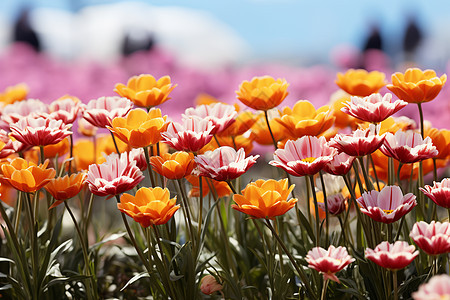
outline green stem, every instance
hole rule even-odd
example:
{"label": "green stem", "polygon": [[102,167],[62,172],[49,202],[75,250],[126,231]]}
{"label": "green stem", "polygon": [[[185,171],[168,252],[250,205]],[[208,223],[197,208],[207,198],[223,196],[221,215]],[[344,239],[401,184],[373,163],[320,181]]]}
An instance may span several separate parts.
{"label": "green stem", "polygon": [[214,133],[213,137],[219,148],[220,147],[221,147],[220,143],[216,135]]}
{"label": "green stem", "polygon": [[179,189],[181,193],[183,206],[184,208],[183,212],[186,214],[187,222],[186,226],[189,232],[190,239],[193,243],[194,247],[195,250],[196,248],[196,243],[194,239],[191,217],[188,201],[183,187],[180,179],[177,180],[177,181]]}
{"label": "green stem", "polygon": [[422,103],[417,103],[418,105],[419,114],[420,122],[420,130],[422,138],[423,140],[424,136],[424,120],[423,116]]}
{"label": "green stem", "polygon": [[202,221],[203,205],[203,189],[202,176],[199,176],[199,191],[200,195],[199,200],[199,206],[198,223],[198,230],[197,234],[198,236],[198,240],[200,241],[202,225]]}
{"label": "green stem", "polygon": [[400,177],[401,169],[403,165],[403,163],[399,162],[399,164],[397,172],[397,179],[398,185],[400,185],[401,179]]}
{"label": "green stem", "polygon": [[294,258],[288,250],[287,248],[273,227],[268,219],[265,219],[266,223],[265,223],[272,233],[275,238],[282,248],[283,250],[286,254],[300,277],[303,284],[306,288],[307,292],[310,296],[313,299],[315,295],[309,283],[309,281],[302,269],[300,268]]}
{"label": "green stem", "polygon": [[22,197],[23,193],[22,191],[18,191],[18,199],[15,217],[14,233],[18,234],[20,218],[21,218],[21,213],[22,209],[23,201]]}
{"label": "green stem", "polygon": [[328,205],[326,189],[322,172],[320,171],[319,170],[319,174],[321,182],[323,194],[325,208],[326,220],[326,237],[325,246],[328,247],[329,245],[329,216]]}
{"label": "green stem", "polygon": [[145,157],[147,165],[147,170],[150,177],[150,179],[153,189],[156,186],[150,162],[150,158],[149,154],[148,149],[147,147],[143,147]]}
{"label": "green stem", "polygon": [[266,122],[270,135],[272,139],[272,140],[275,150],[277,150],[278,146],[277,148],[277,143],[275,139],[274,135],[270,126],[270,123],[268,117],[268,113],[266,109],[264,112],[264,114]]}
{"label": "green stem", "polygon": [[382,190],[381,189],[378,176],[377,175],[376,169],[375,166],[372,155],[370,154],[367,155],[367,156],[370,161],[374,175],[376,182],[378,191]]}
{"label": "green stem", "polygon": [[316,236],[316,247],[319,247],[320,245],[320,225],[319,212],[318,207],[317,198],[314,186],[314,179],[313,175],[309,175],[308,177],[310,178],[310,186],[313,192],[312,192],[314,204],[315,206],[315,212]]}
{"label": "green stem", "polygon": [[73,150],[73,145],[74,143],[73,138],[73,134],[74,133],[70,134],[70,142],[69,157],[70,159],[68,169],[68,174],[70,175],[72,172],[72,166]]}
{"label": "green stem", "polygon": [[120,155],[120,153],[117,143],[115,139],[115,137],[112,131],[110,131],[110,133],[112,137],[113,142],[116,150],[117,154]]}
{"label": "green stem", "polygon": [[323,287],[321,295],[321,300],[325,300],[326,298],[326,292],[329,280],[328,279],[323,283]]}
{"label": "green stem", "polygon": [[395,270],[396,271],[392,271],[393,278],[394,292],[394,300],[398,300],[398,292],[397,275],[397,271]]}
{"label": "green stem", "polygon": [[[370,179],[368,175],[365,167],[363,161],[363,157],[358,157],[358,161],[361,168],[366,185],[366,188],[369,190],[374,190],[374,187],[371,180]],[[362,195],[362,192],[361,193]]]}

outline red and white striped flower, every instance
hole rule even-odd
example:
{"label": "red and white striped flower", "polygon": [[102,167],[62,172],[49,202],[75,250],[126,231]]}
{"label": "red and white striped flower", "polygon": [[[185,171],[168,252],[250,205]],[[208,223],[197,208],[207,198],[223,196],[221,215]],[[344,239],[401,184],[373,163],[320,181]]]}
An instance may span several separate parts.
{"label": "red and white striped flower", "polygon": [[40,113],[48,113],[48,106],[41,101],[36,99],[29,99],[27,100],[19,101],[9,105],[5,106],[2,110],[2,120],[9,124],[12,124],[17,122],[21,119],[30,115],[35,116]]}
{"label": "red and white striped flower", "polygon": [[422,192],[434,202],[438,205],[445,208],[450,208],[450,178],[446,178],[439,182],[434,182],[433,186],[425,185],[424,188],[419,188]]}
{"label": "red and white striped flower", "polygon": [[316,247],[310,250],[306,256],[306,260],[308,263],[308,267],[316,270],[323,274],[325,280],[331,280],[341,283],[335,274],[345,268],[349,264],[356,260],[350,256],[347,251],[345,247],[340,246],[336,248],[331,244],[327,250],[320,247]]}
{"label": "red and white striped flower", "polygon": [[365,257],[380,266],[387,269],[392,270],[399,270],[404,268],[410,264],[418,255],[420,251],[415,251],[414,245],[410,245],[404,241],[397,241],[392,244],[386,241],[382,242],[373,249],[367,248],[365,251]]}
{"label": "red and white striped flower", "polygon": [[329,146],[336,148],[340,154],[343,152],[348,155],[357,157],[360,156],[364,156],[372,153],[378,149],[382,145],[386,135],[378,135],[379,128],[373,124],[370,124],[368,129],[363,130],[359,129],[353,132],[353,134],[347,135],[339,134],[330,140]]}
{"label": "red and white striped flower", "polygon": [[169,145],[177,151],[196,152],[210,142],[213,137],[211,133],[214,128],[213,122],[192,117],[190,118],[184,118],[181,124],[177,122],[172,122],[167,126],[167,131],[160,134],[163,138],[163,142]]}
{"label": "red and white striped flower", "polygon": [[410,233],[410,236],[419,248],[429,255],[437,255],[446,253],[450,253],[450,223],[446,222],[442,223],[433,221],[429,224],[423,221],[415,223]]}
{"label": "red and white striped flower", "polygon": [[227,128],[234,122],[237,115],[236,110],[234,106],[222,103],[214,103],[209,105],[200,105],[195,108],[190,108],[186,109],[185,114],[183,114],[183,118],[196,117],[206,120],[211,121],[215,127],[211,132],[211,134],[219,134]]}
{"label": "red and white striped flower", "polygon": [[93,125],[100,128],[106,128],[106,126],[110,126],[113,119],[117,117],[125,117],[133,107],[133,104],[129,99],[115,96],[113,97],[102,97],[89,101],[83,113],[83,118]]}

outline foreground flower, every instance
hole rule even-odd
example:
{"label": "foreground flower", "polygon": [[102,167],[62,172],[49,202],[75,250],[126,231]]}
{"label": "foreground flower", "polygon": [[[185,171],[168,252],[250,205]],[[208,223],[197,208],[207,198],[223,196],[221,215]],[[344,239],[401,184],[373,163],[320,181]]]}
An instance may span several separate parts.
{"label": "foreground flower", "polygon": [[[327,204],[328,212],[333,215],[338,215],[344,211],[346,207],[346,200],[343,195],[339,193],[340,194],[336,194],[328,195],[327,198]],[[317,201],[318,206],[321,210],[325,212],[326,210],[325,204],[323,201],[319,201],[319,198]],[[323,198],[323,192],[322,194],[322,200]]]}
{"label": "foreground flower", "polygon": [[345,135],[339,134],[330,140],[329,146],[333,147],[337,149],[339,153],[343,152],[351,156],[364,156],[372,153],[378,149],[384,143],[385,136],[376,134],[377,129],[378,127],[371,123],[368,129],[363,130],[359,129],[355,131],[350,135]]}
{"label": "foreground flower", "polygon": [[259,155],[246,157],[245,159],[245,150],[242,148],[237,151],[228,146],[223,146],[213,151],[208,151],[203,154],[195,157],[195,161],[198,165],[198,170],[197,175],[207,177],[219,181],[228,181],[237,178],[246,172],[250,167],[254,165],[259,157]]}
{"label": "foreground flower", "polygon": [[[261,145],[273,145],[273,141],[264,116],[264,112],[257,117],[256,123],[252,126],[251,131],[251,138],[257,143]],[[274,138],[276,142],[282,141],[286,138],[288,133],[284,127],[278,122],[274,119],[271,118],[271,115],[277,113],[272,110],[268,112],[269,118],[269,124]]]}
{"label": "foreground flower", "polygon": [[219,283],[217,282],[216,278],[212,275],[208,274],[201,279],[200,284],[200,289],[203,294],[210,295],[223,289],[223,286]]}
{"label": "foreground flower", "polygon": [[116,85],[114,91],[118,93],[121,96],[129,99],[137,106],[149,108],[159,105],[170,99],[168,94],[177,86],[172,84],[169,76],[164,76],[156,80],[152,75],[144,74],[137,76],[132,76],[128,81],[126,86],[120,83]]}
{"label": "foreground flower", "polygon": [[415,251],[415,247],[411,245],[404,241],[396,241],[395,243],[391,244],[385,241],[377,245],[375,249],[366,248],[365,253],[366,258],[370,260],[380,266],[387,269],[392,270],[397,270],[402,269],[409,265],[418,255],[420,251]]}
{"label": "foreground flower", "polygon": [[293,139],[299,138],[306,135],[317,136],[328,130],[333,125],[334,119],[331,109],[327,105],[323,106],[316,110],[313,104],[305,100],[301,100],[296,102],[292,109],[288,107],[284,108],[281,117],[275,119],[278,123],[284,127],[289,134],[289,136]]}
{"label": "foreground flower", "polygon": [[106,126],[110,126],[113,119],[117,117],[125,117],[133,107],[133,103],[129,100],[125,98],[117,97],[100,97],[100,98],[89,101],[83,113],[83,118],[94,126],[101,128],[106,128]]}
{"label": "foreground flower", "polygon": [[100,164],[94,164],[90,165],[86,180],[89,185],[89,188],[92,193],[98,196],[113,196],[132,189],[145,178],[134,161],[130,161],[127,153],[122,153],[120,156],[114,153],[106,157],[106,162]]}
{"label": "foreground flower", "polygon": [[261,77],[255,77],[250,81],[243,81],[240,86],[238,91],[236,91],[238,99],[245,105],[253,109],[266,111],[277,106],[285,99],[288,94],[287,89],[289,85],[284,79],[275,79],[269,76],[263,76]]}
{"label": "foreground flower", "polygon": [[0,130],[0,141],[5,144],[1,150],[0,151],[0,159],[8,157],[9,155],[21,152],[28,150],[31,146],[26,145],[18,141],[11,139],[7,132],[5,130],[1,129]]}
{"label": "foreground flower", "polygon": [[266,180],[267,181],[260,179],[255,182],[249,183],[243,191],[242,189],[242,195],[238,194],[233,195],[233,200],[237,203],[230,206],[234,209],[240,211],[254,218],[262,218],[273,219],[277,216],[283,215],[294,206],[298,199],[293,199],[287,200],[295,185],[289,186],[288,179],[284,179],[277,181],[272,179]]}
{"label": "foreground flower", "polygon": [[114,135],[125,143],[134,148],[140,148],[155,144],[162,139],[161,133],[165,131],[167,127],[167,123],[166,122],[167,116],[162,116],[160,109],[151,109],[148,113],[141,109],[134,109],[125,117],[118,117],[113,119],[111,127],[107,125],[107,127]]}
{"label": "foreground flower", "polygon": [[44,146],[58,143],[73,133],[70,131],[71,125],[66,125],[61,120],[57,121],[52,119],[40,118],[35,118],[31,116],[23,118],[16,123],[10,125],[11,133],[12,137],[26,145],[31,146]]}
{"label": "foreground flower", "polygon": [[190,175],[195,165],[193,153],[181,152],[176,152],[172,154],[167,153],[160,156],[154,156],[150,157],[150,163],[156,172],[160,174],[169,179],[179,179],[183,178],[188,175]]}
{"label": "foreground flower", "polygon": [[14,188],[23,192],[31,193],[35,192],[45,186],[51,179],[55,177],[56,171],[52,168],[47,169],[48,163],[49,165],[49,160],[47,160],[42,164],[37,165],[31,162],[29,162],[21,158],[16,158],[9,163],[3,164],[1,167],[3,175]]}
{"label": "foreground flower", "polygon": [[61,157],[70,151],[70,143],[68,138],[66,138],[61,141],[55,144],[48,145],[44,147],[44,156],[47,158],[52,158],[57,157],[55,156]]}
{"label": "foreground flower", "polygon": [[284,148],[276,150],[274,154],[274,160],[269,162],[272,166],[279,167],[283,169],[290,174],[296,176],[314,175],[324,168],[324,166],[332,160],[334,155],[336,155],[336,151],[326,145],[326,141],[324,137],[305,136],[295,141],[288,140]]}
{"label": "foreground flower", "polygon": [[446,253],[450,253],[450,223],[446,222],[442,223],[433,221],[429,224],[423,221],[415,223],[410,233],[410,236],[419,248],[429,255],[437,255]]}
{"label": "foreground flower", "polygon": [[340,153],[340,154],[334,156],[333,159],[324,166],[324,171],[330,174],[335,175],[344,175],[348,173],[352,167],[353,166],[353,162],[356,158],[352,156],[350,156],[344,153]]}
{"label": "foreground flower", "polygon": [[392,157],[404,164],[408,163],[412,163],[435,157],[438,153],[438,152],[432,142],[431,138],[427,137],[423,140],[420,133],[415,132],[411,130],[405,132],[399,130],[394,135],[390,133],[386,134],[384,143],[379,150],[388,157]]}
{"label": "foreground flower", "polygon": [[163,138],[163,142],[167,144],[176,150],[181,151],[196,152],[210,142],[213,136],[211,133],[214,127],[211,121],[203,120],[196,118],[184,118],[182,124],[176,122],[172,122],[167,126],[167,131],[161,134]]}
{"label": "foreground flower", "polygon": [[432,70],[427,70],[423,71],[417,68],[408,68],[404,74],[397,72],[391,76],[392,84],[387,85],[387,88],[393,92],[398,98],[410,103],[418,103],[431,101],[438,95],[446,81],[447,77],[444,73],[440,78],[436,76],[436,72]]}
{"label": "foreground flower", "polygon": [[2,117],[1,115],[2,120],[9,124],[12,124],[17,122],[24,117],[25,117],[39,113],[48,113],[48,106],[41,101],[36,99],[26,99],[28,100],[19,101],[9,105],[5,106],[2,110]]}
{"label": "foreground flower", "polygon": [[314,269],[319,272],[323,274],[325,280],[330,280],[341,283],[335,274],[345,268],[349,264],[356,260],[349,255],[346,248],[341,246],[336,248],[331,244],[327,250],[320,247],[316,247],[310,250],[306,256],[306,260],[308,263],[308,267]]}
{"label": "foreground flower", "polygon": [[49,112],[48,117],[57,120],[62,120],[66,124],[72,124],[76,119],[83,108],[83,104],[81,102],[77,97],[66,95],[52,102],[49,106]]}
{"label": "foreground flower", "polygon": [[404,196],[399,186],[385,186],[380,192],[373,190],[369,192],[364,192],[361,197],[356,200],[360,206],[360,210],[377,222],[382,222],[388,224],[393,223],[409,212],[417,205],[416,196],[411,193],[405,194]]}
{"label": "foreground flower", "polygon": [[356,96],[365,97],[377,92],[380,89],[386,85],[385,78],[385,74],[377,71],[368,72],[362,69],[350,69],[344,74],[338,72],[336,83],[340,88],[352,96]]}
{"label": "foreground flower", "polygon": [[214,128],[211,132],[211,134],[219,134],[230,126],[235,120],[237,113],[234,106],[226,104],[220,103],[216,103],[208,105],[200,105],[195,108],[187,108],[182,118],[197,117],[201,119],[207,120],[213,122]]}
{"label": "foreground flower", "polygon": [[446,300],[450,299],[450,276],[446,274],[439,274],[441,275],[436,275],[431,278],[428,283],[422,284],[419,288],[417,292],[412,293],[413,300]]}
{"label": "foreground flower", "polygon": [[128,194],[123,194],[120,198],[120,203],[117,204],[118,209],[132,218],[137,222],[140,223],[142,227],[146,228],[150,226],[166,224],[174,214],[180,207],[180,205],[176,205],[176,197],[170,199],[170,194],[167,188],[163,189],[159,187],[153,188],[147,188],[143,187],[138,190],[135,196]]}
{"label": "foreground flower", "polygon": [[433,158],[436,159],[446,159],[450,157],[450,130],[446,129],[441,129],[439,130],[435,128],[431,128],[429,129],[425,129],[425,135],[426,137],[430,137],[434,146],[435,146],[438,151],[438,155]]}
{"label": "foreground flower", "polygon": [[76,174],[67,175],[63,177],[58,177],[51,180],[45,187],[45,188],[54,198],[56,200],[54,204],[49,207],[49,209],[56,207],[60,204],[65,200],[69,199],[77,195],[85,185],[85,180],[87,175],[84,171]]}
{"label": "foreground flower", "polygon": [[359,97],[351,97],[350,101],[345,103],[345,107],[340,110],[354,117],[363,121],[374,123],[378,123],[384,120],[400,110],[405,107],[408,103],[402,100],[392,101],[392,94],[387,93],[383,96],[377,93],[375,93],[363,98]]}
{"label": "foreground flower", "polygon": [[433,182],[433,186],[425,185],[424,188],[420,187],[419,189],[428,197],[439,206],[449,209],[450,207],[450,178],[446,178],[439,182]]}

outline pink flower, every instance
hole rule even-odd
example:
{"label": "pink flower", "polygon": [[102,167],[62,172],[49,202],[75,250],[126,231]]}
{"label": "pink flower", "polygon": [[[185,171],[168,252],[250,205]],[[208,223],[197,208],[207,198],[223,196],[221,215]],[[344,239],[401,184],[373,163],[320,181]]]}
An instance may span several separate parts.
{"label": "pink flower", "polygon": [[294,141],[288,140],[285,145],[284,149],[279,149],[274,152],[274,160],[269,162],[270,165],[282,168],[290,174],[296,176],[314,175],[324,168],[325,165],[331,161],[336,154],[336,150],[327,146],[326,140],[323,136],[319,138],[312,136],[304,136]]}
{"label": "pink flower", "polygon": [[163,138],[163,142],[169,145],[176,150],[180,151],[195,152],[202,148],[211,141],[213,136],[211,133],[214,127],[213,123],[211,121],[203,120],[196,118],[183,118],[182,123],[172,122],[168,125],[167,131],[161,134]]}
{"label": "pink flower", "polygon": [[129,157],[130,161],[134,161],[136,162],[136,166],[142,171],[146,170],[147,169],[147,165],[145,157],[143,148],[133,148],[132,150],[128,152]]}
{"label": "pink flower", "polygon": [[408,103],[402,100],[397,100],[392,103],[392,94],[386,93],[383,97],[378,92],[366,97],[362,97],[352,96],[349,102],[344,103],[345,107],[340,110],[350,115],[363,121],[374,123],[378,123],[384,120],[400,110],[405,107]]}
{"label": "pink flower", "polygon": [[72,124],[76,119],[78,115],[82,110],[84,106],[78,98],[70,96],[64,96],[52,102],[49,106],[49,117],[58,120],[62,120],[66,124]]}
{"label": "pink flower", "polygon": [[362,212],[378,222],[382,222],[387,224],[395,222],[417,205],[416,196],[411,193],[405,194],[404,196],[399,186],[385,186],[380,192],[373,190],[369,192],[364,192],[361,197],[357,199],[361,212]]}
{"label": "pink flower", "polygon": [[450,276],[446,274],[442,274],[440,275],[436,275],[431,278],[428,283],[422,284],[419,288],[417,292],[412,293],[413,300],[446,300],[450,299]]}
{"label": "pink flower", "polygon": [[6,131],[2,129],[0,129],[0,141],[4,142],[6,144],[5,145],[1,151],[0,149],[0,159],[5,158],[12,154],[20,152],[22,152],[29,149],[31,146],[26,145],[21,142],[14,140],[14,141],[11,139]]}
{"label": "pink flower", "polygon": [[442,223],[433,221],[429,224],[423,221],[421,221],[414,224],[413,228],[410,233],[410,236],[419,248],[420,248],[426,253],[430,255],[437,255],[450,252],[450,223],[446,222]]}
{"label": "pink flower", "polygon": [[323,273],[324,281],[329,279],[340,283],[339,279],[336,277],[335,273],[339,272],[349,264],[356,260],[349,255],[345,247],[340,246],[336,248],[331,244],[327,250],[320,247],[316,247],[310,250],[306,256],[306,260],[309,264],[308,267],[316,270],[319,272]]}
{"label": "pink flower", "polygon": [[380,266],[387,269],[392,270],[397,270],[402,269],[409,265],[418,255],[420,251],[414,251],[415,247],[411,245],[404,241],[396,241],[395,243],[391,244],[385,241],[377,245],[375,249],[366,248],[365,253],[366,258],[370,260]]}
{"label": "pink flower", "polygon": [[[328,212],[333,215],[338,215],[344,211],[345,210],[346,202],[342,194],[335,194],[327,196],[327,204]],[[317,202],[318,206],[324,211],[326,211],[324,202]]]}
{"label": "pink flower", "polygon": [[211,132],[211,134],[217,134],[223,131],[231,125],[235,120],[237,113],[234,106],[226,104],[220,103],[216,103],[208,105],[200,105],[195,108],[187,108],[182,118],[197,117],[202,119],[211,121],[215,127]]}
{"label": "pink flower", "polygon": [[129,99],[115,96],[113,97],[102,97],[89,101],[83,114],[83,118],[93,125],[100,128],[106,128],[106,126],[111,126],[112,119],[119,117],[125,117],[132,108],[133,104]]}
{"label": "pink flower", "polygon": [[438,152],[432,142],[430,136],[423,139],[420,134],[413,131],[404,131],[398,130],[395,134],[389,133],[386,134],[384,144],[380,147],[381,152],[387,156],[394,158],[402,163],[412,163],[434,157],[438,154]]}
{"label": "pink flower", "polygon": [[384,140],[385,136],[376,134],[378,128],[374,124],[370,124],[368,129],[363,130],[359,129],[355,131],[350,135],[345,135],[339,134],[330,140],[329,146],[337,148],[339,153],[343,152],[351,156],[364,156],[374,152],[382,145]]}
{"label": "pink flower", "polygon": [[59,121],[52,119],[39,117],[35,118],[32,116],[28,116],[20,119],[18,122],[10,125],[11,133],[10,135],[20,142],[28,146],[43,146],[55,144],[72,134],[70,129],[72,125],[66,125],[60,119]]}
{"label": "pink flower", "polygon": [[203,294],[210,295],[218,291],[221,291],[223,287],[220,283],[217,282],[216,278],[212,275],[205,275],[201,280],[200,285],[200,289]]}
{"label": "pink flower", "polygon": [[422,188],[420,187],[419,189],[434,202],[438,205],[445,208],[450,208],[450,180],[449,178],[445,178],[440,182],[433,182],[433,187],[426,185]]}
{"label": "pink flower", "polygon": [[106,162],[100,164],[93,164],[89,166],[86,182],[88,183],[90,191],[94,194],[100,196],[112,196],[120,194],[133,188],[145,178],[142,173],[136,165],[136,163],[130,159],[128,153],[122,153],[119,157],[115,152],[106,157]]}
{"label": "pink flower", "polygon": [[245,157],[245,152],[243,148],[241,148],[237,151],[228,146],[223,146],[212,151],[208,151],[201,155],[195,156],[195,161],[198,165],[197,175],[207,177],[219,181],[228,181],[237,178],[246,172],[249,168],[255,164],[260,155]]}
{"label": "pink flower", "polygon": [[35,99],[30,99],[26,100],[20,101],[5,106],[2,110],[2,120],[9,124],[12,124],[17,122],[24,117],[35,114],[40,113],[44,113],[48,112],[48,108],[46,104],[39,100]]}
{"label": "pink flower", "polygon": [[324,166],[324,171],[330,174],[335,175],[343,175],[347,174],[352,167],[355,157],[351,156],[348,155],[344,153],[340,153],[340,154],[334,156],[333,159]]}

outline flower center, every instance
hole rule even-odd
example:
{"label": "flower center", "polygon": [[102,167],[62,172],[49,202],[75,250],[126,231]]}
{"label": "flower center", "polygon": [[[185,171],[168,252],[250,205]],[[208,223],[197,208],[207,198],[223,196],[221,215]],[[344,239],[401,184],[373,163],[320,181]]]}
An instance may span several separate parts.
{"label": "flower center", "polygon": [[387,214],[391,214],[394,210],[382,210]]}
{"label": "flower center", "polygon": [[312,157],[308,157],[301,160],[308,163],[312,163],[316,158]]}

